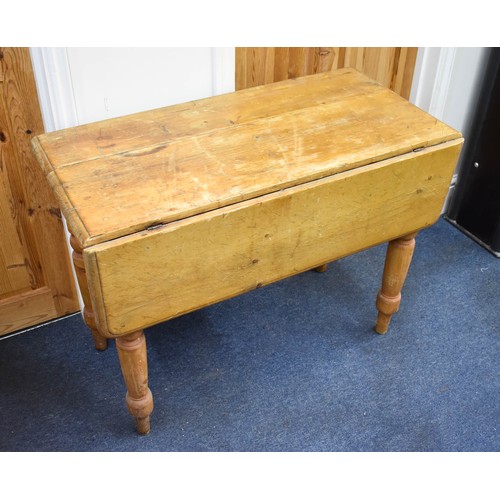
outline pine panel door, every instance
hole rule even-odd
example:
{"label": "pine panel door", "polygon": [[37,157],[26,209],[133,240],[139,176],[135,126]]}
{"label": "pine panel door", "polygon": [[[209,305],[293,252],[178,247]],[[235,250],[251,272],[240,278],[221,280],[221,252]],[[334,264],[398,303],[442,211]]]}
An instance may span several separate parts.
{"label": "pine panel door", "polygon": [[0,48],[0,336],[5,334],[74,312],[79,309],[61,213],[31,148],[31,137],[44,131],[30,56],[28,48]]}

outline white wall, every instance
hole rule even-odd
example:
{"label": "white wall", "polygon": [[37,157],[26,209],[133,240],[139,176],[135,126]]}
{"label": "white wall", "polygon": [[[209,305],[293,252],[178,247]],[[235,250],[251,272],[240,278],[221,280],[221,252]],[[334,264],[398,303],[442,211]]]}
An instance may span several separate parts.
{"label": "white wall", "polygon": [[468,134],[472,109],[476,101],[484,66],[487,49],[480,47],[474,48],[419,48],[413,83],[410,97],[410,101],[459,131],[465,136]]}
{"label": "white wall", "polygon": [[234,48],[176,48],[32,48],[31,53],[45,127],[49,131],[145,110],[233,91],[235,69]]}
{"label": "white wall", "polygon": [[460,130],[467,140],[470,131],[469,128],[474,108],[478,95],[486,62],[485,57],[488,51],[484,48],[458,48],[456,51],[451,77],[443,112],[443,121]]}
{"label": "white wall", "polygon": [[212,52],[210,48],[69,48],[67,51],[76,108],[78,123],[81,124],[119,116],[210,96],[212,95]]}

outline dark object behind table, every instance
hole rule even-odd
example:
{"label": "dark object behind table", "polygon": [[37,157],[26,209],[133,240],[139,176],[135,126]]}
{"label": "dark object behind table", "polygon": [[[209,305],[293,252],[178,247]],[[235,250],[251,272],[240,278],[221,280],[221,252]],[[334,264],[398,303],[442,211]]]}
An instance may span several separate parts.
{"label": "dark object behind table", "polygon": [[473,116],[470,135],[466,140],[463,153],[464,156],[455,191],[445,218],[495,255],[500,258],[500,73],[500,48],[492,48],[487,58],[485,73],[476,108]]}

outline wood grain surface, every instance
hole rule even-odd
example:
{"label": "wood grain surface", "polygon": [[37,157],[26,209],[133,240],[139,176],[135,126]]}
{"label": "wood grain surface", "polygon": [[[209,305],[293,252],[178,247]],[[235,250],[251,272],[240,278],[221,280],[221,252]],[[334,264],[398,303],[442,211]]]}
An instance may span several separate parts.
{"label": "wood grain surface", "polygon": [[50,320],[58,316],[58,312],[55,307],[55,303],[50,289],[46,287],[42,287],[22,292],[16,291],[16,293],[10,297],[0,300],[0,335],[2,335]]}
{"label": "wood grain surface", "polygon": [[298,77],[325,72],[346,67],[352,67],[369,76],[384,86],[391,89],[405,98],[409,98],[418,48],[406,47],[242,47],[236,49],[236,89],[238,90]]}
{"label": "wood grain surface", "polygon": [[84,248],[111,239],[131,234],[151,226],[167,223],[371,163],[461,137],[458,132],[415,107],[396,94],[353,69],[345,69],[288,81],[217,97],[75,128],[41,136],[33,141],[36,152],[58,197],[62,209],[73,232]]}
{"label": "wood grain surface", "polygon": [[[73,312],[78,309],[76,294],[59,207],[52,191],[42,172],[31,147],[31,139],[34,135],[43,133],[43,125],[28,48],[2,48],[0,52],[0,64],[2,71],[0,82],[0,332],[5,333],[30,325],[26,318],[31,317],[23,308],[29,299],[35,301],[37,305],[33,307],[32,324]],[[41,311],[42,303],[46,305],[45,314]],[[32,294],[35,289],[43,292]]]}
{"label": "wood grain surface", "polygon": [[401,292],[411,261],[415,246],[415,233],[411,233],[400,238],[390,241],[388,245],[382,280],[382,286],[377,296],[376,305],[378,310],[378,314],[375,331],[380,334],[386,334],[392,315],[398,311],[401,300]]}
{"label": "wood grain surface", "polygon": [[324,178],[169,224],[154,230],[141,232],[84,249],[84,258],[91,289],[95,291],[94,310],[100,331],[106,336],[122,335],[259,287],[430,225],[438,218],[445,197],[462,143],[460,139]]}

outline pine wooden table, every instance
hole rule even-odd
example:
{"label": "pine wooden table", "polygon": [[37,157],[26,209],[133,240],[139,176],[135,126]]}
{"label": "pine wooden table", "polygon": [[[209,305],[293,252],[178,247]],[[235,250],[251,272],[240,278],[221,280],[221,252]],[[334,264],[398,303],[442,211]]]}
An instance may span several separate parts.
{"label": "pine wooden table", "polygon": [[463,141],[459,133],[353,69],[342,69],[45,134],[32,139],[35,153],[56,195],[71,232],[74,263],[85,304],[84,317],[93,334],[96,347],[104,350],[108,338],[115,339],[127,390],[126,400],[140,434],[149,433],[153,399],[148,386],[146,345],[142,329],[309,269],[325,270],[326,263],[384,242],[389,242],[381,289],[375,302],[379,312],[375,331],[385,334],[392,314],[398,310],[403,283],[411,260],[416,232],[434,223],[439,216]]}

